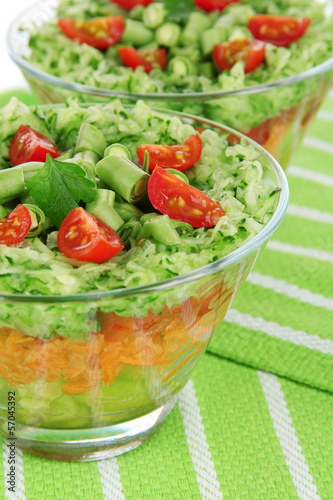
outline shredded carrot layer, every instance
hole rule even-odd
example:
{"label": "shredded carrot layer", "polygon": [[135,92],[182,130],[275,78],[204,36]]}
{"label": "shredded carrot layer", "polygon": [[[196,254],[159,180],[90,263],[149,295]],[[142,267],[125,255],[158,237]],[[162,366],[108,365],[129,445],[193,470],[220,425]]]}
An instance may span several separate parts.
{"label": "shredded carrot layer", "polygon": [[51,383],[62,377],[62,391],[67,394],[81,394],[100,383],[110,386],[126,364],[140,367],[153,366],[160,366],[161,378],[168,379],[183,366],[184,361],[175,367],[170,365],[185,354],[190,359],[193,354],[201,351],[206,345],[214,327],[222,320],[227,310],[232,292],[219,283],[210,292],[209,296],[201,300],[192,297],[181,305],[173,308],[165,307],[159,316],[150,312],[144,319],[118,316],[114,313],[98,313],[98,319],[102,325],[101,332],[92,334],[90,340],[83,342],[75,342],[55,334],[51,340],[44,341],[38,338],[30,337],[16,330],[6,327],[0,328],[0,373],[12,386],[25,385],[41,379]]}

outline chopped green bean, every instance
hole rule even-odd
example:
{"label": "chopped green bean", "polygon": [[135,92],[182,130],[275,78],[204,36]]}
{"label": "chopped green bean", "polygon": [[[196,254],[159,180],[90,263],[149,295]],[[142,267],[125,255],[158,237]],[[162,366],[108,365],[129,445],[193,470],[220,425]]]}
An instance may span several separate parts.
{"label": "chopped green bean", "polygon": [[221,43],[227,41],[229,37],[229,30],[224,27],[216,27],[203,31],[201,34],[200,39],[203,55],[206,56],[212,53],[215,44]]}
{"label": "chopped green bean", "polygon": [[141,234],[143,238],[147,238],[151,237],[160,243],[167,245],[180,244],[180,238],[178,233],[173,226],[170,219],[167,215],[163,215],[151,219],[146,221],[140,234]]}
{"label": "chopped green bean", "polygon": [[124,157],[130,159],[128,160],[132,160],[132,156],[130,152],[127,147],[119,143],[114,143],[106,148],[104,152],[104,157],[115,155],[123,156]]}
{"label": "chopped green bean", "polygon": [[117,231],[118,235],[122,241],[123,245],[126,246],[128,245],[131,239],[135,240],[139,233],[141,229],[141,225],[139,221],[135,220],[131,220],[122,225]]}
{"label": "chopped green bean", "polygon": [[116,231],[124,224],[124,221],[113,207],[109,205],[106,201],[102,201],[97,207],[90,211],[88,209],[87,211],[104,222],[106,224]]}
{"label": "chopped green bean", "polygon": [[147,192],[147,184],[150,176],[144,172],[132,162],[126,158],[118,155],[112,155],[101,160],[96,166],[96,172],[99,178],[123,198],[130,203],[135,203],[144,197]]}
{"label": "chopped green bean", "polygon": [[191,61],[185,57],[181,56],[176,56],[169,61],[168,67],[169,71],[179,76],[187,76],[196,74],[198,69],[196,65]]}
{"label": "chopped green bean", "polygon": [[156,39],[159,45],[167,47],[171,47],[177,45],[181,34],[181,30],[179,26],[175,23],[171,22],[167,22],[158,28],[155,34]]}
{"label": "chopped green bean", "polygon": [[33,204],[24,204],[24,205],[29,211],[31,216],[32,222],[32,224],[27,236],[29,238],[35,237],[39,235],[43,231],[44,227],[45,220],[46,218],[44,212],[37,206]]}
{"label": "chopped green bean", "polygon": [[102,202],[107,202],[108,205],[112,207],[114,206],[115,196],[115,192],[109,189],[97,189],[96,192],[96,197],[94,201],[86,204],[86,209],[89,213],[90,212],[99,206]]}
{"label": "chopped green bean", "polygon": [[181,37],[181,41],[184,46],[189,45],[198,42],[199,35],[204,31],[212,26],[212,23],[210,19],[207,15],[200,12],[192,12],[188,17],[187,23]]}
{"label": "chopped green bean", "polygon": [[146,27],[142,22],[127,18],[126,22],[125,29],[122,35],[121,42],[122,42],[137,46],[141,46],[146,44],[152,41],[154,37],[153,32]]}
{"label": "chopped green bean", "polygon": [[155,29],[159,27],[164,22],[167,12],[163,4],[161,3],[154,3],[149,5],[144,9],[143,14],[143,21],[146,27],[151,29]]}
{"label": "chopped green bean", "polygon": [[114,207],[117,212],[120,216],[125,222],[132,220],[130,219],[134,219],[138,220],[142,217],[143,213],[142,211],[138,209],[135,205],[129,203],[123,202],[125,203],[115,202]]}
{"label": "chopped green bean", "polygon": [[138,5],[131,9],[128,14],[130,18],[135,20],[142,21],[145,8],[143,5]]}
{"label": "chopped green bean", "polygon": [[91,124],[87,123],[83,123],[80,128],[76,144],[75,153],[79,153],[87,151],[94,152],[100,159],[103,155],[104,151],[106,147],[106,142],[103,134],[98,128]]}

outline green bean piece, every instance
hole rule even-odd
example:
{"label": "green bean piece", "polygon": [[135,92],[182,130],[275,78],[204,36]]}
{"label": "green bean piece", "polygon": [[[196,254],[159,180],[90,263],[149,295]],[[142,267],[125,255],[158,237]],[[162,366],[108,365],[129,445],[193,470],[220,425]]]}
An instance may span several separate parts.
{"label": "green bean piece", "polygon": [[144,224],[148,221],[154,220],[156,218],[160,217],[160,214],[159,214],[155,212],[151,212],[153,213],[148,213],[143,215],[140,220],[141,225],[142,224]]}
{"label": "green bean piece", "polygon": [[139,221],[135,220],[131,220],[122,225],[117,231],[118,235],[122,241],[123,245],[126,247],[129,243],[131,239],[135,240],[139,233],[142,227]]}
{"label": "green bean piece", "polygon": [[146,8],[142,5],[138,5],[131,9],[128,14],[129,18],[136,20],[141,21],[143,20],[143,16],[145,9]]}
{"label": "green bean piece", "polygon": [[0,171],[0,204],[5,203],[21,195],[24,191],[25,185],[24,180],[24,176],[22,166],[17,166],[17,167],[6,169]]}
{"label": "green bean piece", "polygon": [[129,203],[123,202],[125,203],[115,202],[114,207],[117,212],[124,221],[127,222],[133,219],[139,220],[142,217],[143,213],[141,210],[134,205]]}
{"label": "green bean piece", "polygon": [[75,154],[87,151],[94,152],[100,159],[103,155],[104,151],[106,147],[106,142],[103,134],[98,128],[91,124],[87,123],[83,123],[80,128],[76,144]]}
{"label": "green bean piece", "polygon": [[96,197],[94,201],[86,204],[86,211],[97,217],[116,231],[124,222],[124,221],[119,214],[114,208],[115,192],[107,189],[98,189],[97,192]]}
{"label": "green bean piece", "polygon": [[165,8],[162,3],[154,3],[149,5],[144,9],[143,14],[143,21],[146,27],[151,29],[155,29],[162,25],[165,19],[167,13]]}
{"label": "green bean piece", "polygon": [[108,203],[108,205],[112,207],[114,206],[115,198],[115,192],[109,189],[97,189],[96,192],[96,197],[94,201],[86,204],[86,209],[89,213],[90,212],[96,208],[102,203],[104,202]]}
{"label": "green bean piece", "polygon": [[187,176],[181,171],[175,169],[169,168],[166,169],[166,170],[179,178],[179,179],[187,184],[189,184],[189,180]]}
{"label": "green bean piece", "polygon": [[111,156],[113,155],[117,155],[122,156],[130,160],[132,160],[132,156],[130,152],[127,147],[119,143],[114,143],[105,149],[103,157]]}
{"label": "green bean piece", "polygon": [[171,219],[171,222],[174,228],[177,230],[178,234],[185,234],[189,236],[192,236],[194,229],[190,224],[177,220],[173,219]]}
{"label": "green bean piece", "polygon": [[147,238],[151,237],[160,243],[167,245],[179,244],[181,240],[178,233],[173,226],[170,219],[168,215],[163,215],[154,218],[145,222],[142,230],[140,234],[143,238]]}
{"label": "green bean piece", "polygon": [[107,201],[103,201],[95,208],[92,211],[86,210],[90,213],[101,220],[115,231],[117,231],[124,223],[124,221],[113,207],[109,205]]}
{"label": "green bean piece", "polygon": [[216,27],[203,31],[201,34],[200,39],[203,55],[206,56],[212,53],[215,44],[222,43],[228,40],[229,36],[229,30],[224,27]]}
{"label": "green bean piece", "polygon": [[126,22],[125,29],[122,35],[121,42],[127,43],[136,46],[141,46],[146,44],[152,41],[154,37],[153,32],[146,27],[142,22],[127,18]]}
{"label": "green bean piece", "polygon": [[169,61],[168,67],[169,71],[179,76],[186,76],[193,75],[197,73],[197,66],[191,61],[187,58],[182,56],[176,56]]}
{"label": "green bean piece", "polygon": [[96,164],[96,172],[99,178],[123,198],[130,203],[135,203],[144,197],[147,192],[147,186],[150,175],[144,172],[132,162],[126,158],[118,155],[113,155],[105,158]]}
{"label": "green bean piece", "polygon": [[156,39],[159,45],[166,47],[170,47],[175,46],[178,44],[181,33],[180,27],[175,23],[171,22],[167,22],[158,28],[155,34]]}
{"label": "green bean piece", "polygon": [[31,204],[24,204],[24,205],[29,211],[31,216],[32,224],[30,229],[27,235],[28,238],[30,238],[38,236],[43,231],[44,227],[45,220],[46,218],[44,213],[37,205]]}
{"label": "green bean piece", "polygon": [[204,31],[208,29],[212,26],[212,22],[208,16],[200,12],[193,12],[189,15],[188,20],[181,37],[181,42],[184,46],[189,45],[193,43],[198,43],[200,34]]}

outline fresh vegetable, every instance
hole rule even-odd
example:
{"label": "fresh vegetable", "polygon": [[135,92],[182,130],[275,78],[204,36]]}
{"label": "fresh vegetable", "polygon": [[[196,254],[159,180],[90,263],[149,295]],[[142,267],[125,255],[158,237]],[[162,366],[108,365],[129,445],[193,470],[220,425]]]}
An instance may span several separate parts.
{"label": "fresh vegetable", "polygon": [[172,168],[181,171],[183,171],[193,166],[200,158],[202,150],[202,140],[199,134],[195,134],[188,137],[183,143],[175,145],[140,145],[137,150],[138,157],[143,164],[144,160],[144,154],[146,150],[149,154],[149,169],[154,170],[156,166],[164,168]]}
{"label": "fresh vegetable", "polygon": [[167,65],[167,54],[165,49],[140,49],[138,50],[133,47],[124,47],[126,46],[118,48],[118,53],[123,63],[128,67],[135,69],[140,66],[142,66],[146,73],[150,73],[154,68],[158,67],[164,70]]}
{"label": "fresh vegetable", "polygon": [[249,73],[258,67],[265,59],[265,43],[258,40],[250,40],[243,38],[232,40],[221,44],[216,44],[213,51],[213,58],[216,65],[221,71],[230,70],[236,62],[241,61],[244,63],[244,72]]}
{"label": "fresh vegetable", "polygon": [[24,206],[20,204],[11,212],[3,219],[0,222],[0,244],[4,244],[8,246],[15,245],[21,243],[27,235],[30,229],[31,225],[31,218],[29,210]]}
{"label": "fresh vegetable", "polygon": [[116,232],[99,219],[85,211],[83,208],[79,207],[72,210],[63,221],[60,227],[57,238],[59,250],[68,257],[83,261],[101,263],[113,257],[123,250],[124,247]]}
{"label": "fresh vegetable", "polygon": [[225,215],[225,213],[217,201],[211,199],[202,192],[182,181],[177,177],[164,169],[156,167],[149,180],[148,187],[148,192],[149,198],[154,207],[162,213],[167,215],[172,219],[176,219],[191,224],[194,228],[215,226],[219,219]]}
{"label": "fresh vegetable", "polygon": [[153,2],[153,0],[113,0],[113,4],[114,3],[127,10],[130,10],[140,5],[145,6],[146,6]]}
{"label": "fresh vegetable", "polygon": [[124,20],[122,16],[111,16],[105,17],[94,18],[87,21],[80,20],[76,20],[69,18],[62,18],[58,20],[58,25],[59,27],[67,37],[80,43],[80,44],[84,43],[102,50],[106,49],[119,41],[123,33],[125,26]]}
{"label": "fresh vegetable", "polygon": [[144,197],[147,191],[147,184],[149,179],[149,175],[138,167],[130,160],[124,156],[116,155],[112,155],[104,158],[96,165],[96,172],[99,177],[106,185],[117,193],[128,202],[136,203]]}
{"label": "fresh vegetable", "polygon": [[31,128],[24,125],[21,125],[11,142],[9,153],[9,158],[12,164],[16,166],[23,163],[35,161],[40,162],[45,162],[47,154],[50,154],[53,158],[57,158],[61,153],[56,146],[46,137]]}
{"label": "fresh vegetable", "polygon": [[302,37],[308,28],[311,22],[311,19],[306,17],[297,19],[293,17],[287,16],[269,15],[259,14],[250,18],[248,28],[256,39],[279,46],[284,47],[288,46]]}
{"label": "fresh vegetable", "polygon": [[95,187],[94,183],[86,177],[85,171],[79,166],[73,163],[60,162],[51,158],[51,156],[47,155],[45,166],[33,177],[26,182],[26,185],[37,204],[52,221],[55,226],[59,228],[64,219],[74,208],[78,207],[78,202],[81,201],[89,202],[93,201],[96,195],[94,191]]}
{"label": "fresh vegetable", "polygon": [[222,11],[227,7],[232,4],[237,3],[240,1],[238,0],[195,0],[195,2],[196,6],[204,10],[209,12],[215,10]]}

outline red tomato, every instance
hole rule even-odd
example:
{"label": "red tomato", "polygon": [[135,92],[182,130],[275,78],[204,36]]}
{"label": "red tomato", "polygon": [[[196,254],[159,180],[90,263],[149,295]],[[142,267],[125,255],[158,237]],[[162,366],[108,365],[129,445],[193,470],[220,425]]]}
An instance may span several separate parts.
{"label": "red tomato", "polygon": [[256,39],[279,46],[287,46],[301,37],[306,31],[311,22],[311,18],[303,18],[299,19],[287,16],[267,15],[259,14],[251,17],[248,24],[248,28]]}
{"label": "red tomato", "polygon": [[46,162],[46,155],[50,154],[53,158],[57,158],[61,153],[55,145],[47,138],[41,134],[27,126],[21,125],[11,142],[9,152],[9,159],[13,165],[18,165],[27,162],[35,161],[42,162]]}
{"label": "red tomato", "polygon": [[215,10],[223,11],[225,8],[234,3],[237,3],[241,0],[195,0],[195,3],[197,7],[202,9],[208,12]]}
{"label": "red tomato", "polygon": [[30,229],[32,222],[29,210],[25,206],[20,204],[11,212],[3,219],[0,222],[0,244],[4,244],[8,246],[21,243],[27,235]]}
{"label": "red tomato", "polygon": [[114,3],[127,10],[130,10],[139,5],[147,6],[148,5],[154,1],[155,0],[109,0],[113,3]]}
{"label": "red tomato", "polygon": [[146,73],[148,73],[156,67],[160,67],[163,71],[167,65],[167,53],[165,48],[157,49],[136,49],[133,47],[124,47],[126,46],[118,48],[118,53],[123,62],[125,66],[130,67],[134,69],[139,66],[143,66]]}
{"label": "red tomato", "polygon": [[173,219],[179,220],[191,224],[194,228],[214,226],[225,213],[217,201],[213,200],[197,189],[187,184],[171,173],[157,166],[149,179],[148,186],[148,195],[151,202],[155,209]]}
{"label": "red tomato", "polygon": [[234,64],[240,60],[244,62],[244,69],[245,73],[249,73],[258,67],[265,59],[265,43],[258,40],[251,40],[243,38],[245,39],[237,39],[227,42],[215,45],[213,51],[213,58],[216,65],[221,71],[230,70],[234,65]]}
{"label": "red tomato", "polygon": [[57,238],[58,246],[59,250],[68,257],[77,259],[81,261],[85,261],[97,263],[103,263],[119,253],[124,247],[120,238],[114,230],[99,219],[85,211],[83,208],[79,207],[72,210],[63,221],[60,227]]}
{"label": "red tomato", "polygon": [[193,166],[200,158],[202,150],[202,140],[199,134],[195,134],[188,137],[183,143],[175,145],[140,145],[137,150],[138,156],[142,164],[144,161],[144,155],[145,151],[149,151],[149,169],[154,170],[156,166],[164,168],[172,168],[181,171],[185,170]]}
{"label": "red tomato", "polygon": [[120,39],[123,33],[125,26],[125,22],[122,16],[111,16],[107,17],[99,17],[93,18],[87,21],[77,20],[69,18],[62,18],[58,20],[58,25],[65,35],[69,38],[77,41],[81,44],[85,43],[98,49],[103,50],[117,43]]}

